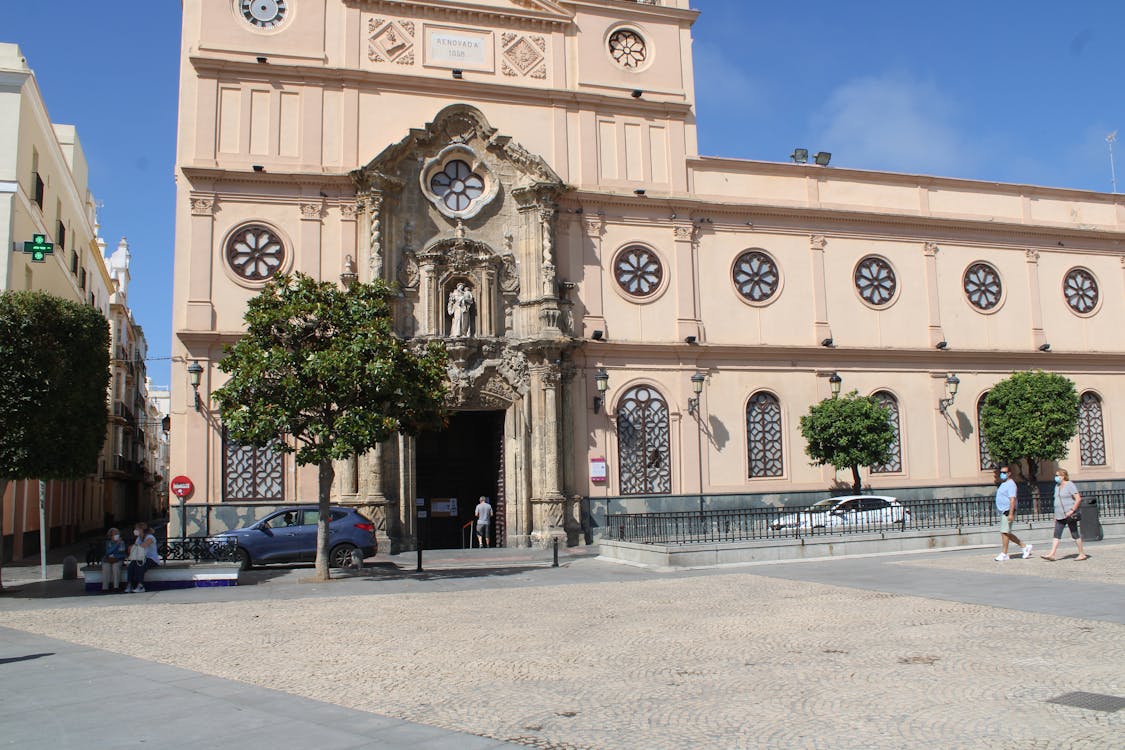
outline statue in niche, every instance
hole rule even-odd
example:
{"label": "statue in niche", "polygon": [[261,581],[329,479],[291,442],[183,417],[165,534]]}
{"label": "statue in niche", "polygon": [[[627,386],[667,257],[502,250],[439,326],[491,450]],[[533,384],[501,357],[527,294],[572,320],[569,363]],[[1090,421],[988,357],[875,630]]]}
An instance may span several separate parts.
{"label": "statue in niche", "polygon": [[447,305],[447,312],[452,318],[450,326],[450,336],[456,338],[473,336],[472,312],[475,302],[472,292],[464,282],[460,282],[449,295]]}

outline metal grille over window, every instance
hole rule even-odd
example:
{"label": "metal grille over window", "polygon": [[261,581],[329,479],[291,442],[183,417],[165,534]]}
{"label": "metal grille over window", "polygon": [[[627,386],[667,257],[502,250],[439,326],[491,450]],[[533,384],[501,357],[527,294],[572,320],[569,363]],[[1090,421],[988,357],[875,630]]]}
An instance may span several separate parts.
{"label": "metal grille over window", "polygon": [[899,405],[894,395],[886,391],[881,391],[874,394],[874,399],[890,413],[889,420],[894,432],[893,440],[890,447],[887,461],[881,465],[871,467],[872,473],[895,473],[902,472],[901,433]]}
{"label": "metal grille over window", "polygon": [[241,445],[229,439],[224,430],[223,439],[223,501],[283,501],[283,454],[268,449]]}
{"label": "metal grille over window", "polygon": [[622,494],[642,494],[669,493],[671,488],[669,418],[667,404],[659,393],[647,386],[638,386],[627,391],[619,404],[617,412],[617,431]]}
{"label": "metal grille over window", "polygon": [[1083,466],[1106,466],[1106,453],[1104,431],[1102,403],[1099,396],[1091,392],[1087,392],[1081,395],[1079,410],[1078,430],[1080,445],[1081,462]]}
{"label": "metal grille over window", "polygon": [[987,394],[983,394],[977,404],[977,420],[980,466],[982,470],[994,470],[999,468],[998,464],[991,458],[988,447],[981,428],[983,423],[982,414],[984,404]]}
{"label": "metal grille over window", "polygon": [[231,268],[239,276],[250,281],[264,281],[276,274],[283,264],[285,253],[283,244],[273,231],[263,226],[254,225],[243,228],[234,233],[227,242],[226,257]]}
{"label": "metal grille over window", "polygon": [[747,408],[747,427],[749,470],[749,477],[774,477],[783,475],[783,440],[780,404],[776,397],[769,393],[759,392],[751,398]]}
{"label": "metal grille over window", "polygon": [[622,29],[613,33],[609,39],[609,50],[612,57],[622,67],[633,69],[640,67],[645,61],[647,57],[647,48],[646,43],[642,37],[634,31],[626,29]]}
{"label": "metal grille over window", "polygon": [[999,275],[995,268],[986,263],[975,263],[966,270],[963,280],[963,288],[970,303],[975,307],[981,310],[990,310],[996,307],[1000,302],[1002,293],[1002,286]]}
{"label": "metal grille over window", "polygon": [[897,288],[897,281],[894,271],[884,259],[874,256],[867,256],[856,266],[854,274],[854,282],[861,297],[871,305],[880,306],[887,304],[893,299]]}
{"label": "metal grille over window", "polygon": [[733,273],[734,281],[739,292],[744,298],[753,302],[763,302],[772,297],[777,291],[779,284],[780,276],[777,266],[771,257],[760,251],[746,251],[735,262]]}
{"label": "metal grille over window", "polygon": [[1065,278],[1063,287],[1066,300],[1071,309],[1080,314],[1084,314],[1092,312],[1098,304],[1099,296],[1098,284],[1091,272],[1083,268],[1074,268],[1068,272]]}
{"label": "metal grille over window", "polygon": [[619,286],[629,295],[637,297],[648,297],[658,290],[663,279],[663,268],[659,259],[653,251],[639,246],[633,246],[620,251],[614,262],[614,276]]}
{"label": "metal grille over window", "polygon": [[441,199],[447,208],[453,211],[463,211],[468,208],[471,202],[484,194],[484,182],[482,177],[474,172],[466,162],[461,160],[451,160],[440,173],[434,174],[430,181],[430,190]]}

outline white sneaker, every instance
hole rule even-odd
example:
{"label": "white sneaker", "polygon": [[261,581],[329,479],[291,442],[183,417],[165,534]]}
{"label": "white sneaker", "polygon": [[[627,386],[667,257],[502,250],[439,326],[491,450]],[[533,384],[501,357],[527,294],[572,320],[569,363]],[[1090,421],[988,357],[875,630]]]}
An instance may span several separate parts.
{"label": "white sneaker", "polygon": [[994,559],[995,561],[1000,562],[1006,561],[1010,559],[1009,555],[1003,553],[999,553]]}
{"label": "white sneaker", "polygon": [[146,591],[143,585],[139,584],[134,588],[133,593],[143,593]]}
{"label": "white sneaker", "polygon": [[124,589],[124,593],[133,593],[133,587],[130,585]]}
{"label": "white sneaker", "polygon": [[1033,548],[1033,544],[1029,543],[1023,547],[1021,558],[1026,559],[1030,558]]}

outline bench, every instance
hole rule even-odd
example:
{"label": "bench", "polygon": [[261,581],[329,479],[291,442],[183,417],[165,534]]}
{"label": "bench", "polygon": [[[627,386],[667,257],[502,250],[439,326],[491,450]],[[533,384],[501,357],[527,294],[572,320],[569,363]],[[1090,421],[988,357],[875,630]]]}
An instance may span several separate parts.
{"label": "bench", "polygon": [[[202,587],[237,586],[241,566],[237,563],[199,563],[172,561],[146,571],[144,579],[145,589],[151,591]],[[82,569],[86,592],[100,592],[102,587],[102,570],[100,564],[95,566],[87,566]],[[127,572],[123,563],[121,575],[121,586],[127,585]]]}

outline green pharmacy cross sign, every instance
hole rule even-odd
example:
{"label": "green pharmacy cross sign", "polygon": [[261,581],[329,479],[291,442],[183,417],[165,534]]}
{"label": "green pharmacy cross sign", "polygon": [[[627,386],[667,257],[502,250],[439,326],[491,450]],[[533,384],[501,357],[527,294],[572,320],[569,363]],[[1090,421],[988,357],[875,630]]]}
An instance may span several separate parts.
{"label": "green pharmacy cross sign", "polygon": [[33,241],[24,242],[24,252],[31,254],[33,262],[44,262],[47,254],[53,254],[54,248],[54,244],[46,241],[46,236],[42,234],[33,234]]}

